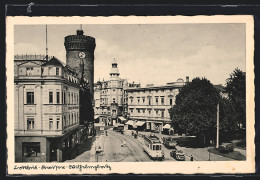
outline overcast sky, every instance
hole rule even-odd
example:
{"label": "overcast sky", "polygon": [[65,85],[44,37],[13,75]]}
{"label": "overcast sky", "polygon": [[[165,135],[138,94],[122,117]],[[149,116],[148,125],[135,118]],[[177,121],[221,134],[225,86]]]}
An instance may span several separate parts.
{"label": "overcast sky", "polygon": [[[170,82],[174,82],[179,78],[185,79],[186,75],[192,79],[196,77],[205,77],[214,84],[221,84],[225,85],[225,81],[236,67],[245,72],[245,24],[213,24],[184,24],[124,25],[83,25],[84,35],[92,36],[96,39],[95,60],[95,69],[94,74],[95,82],[98,80],[108,80],[111,67],[111,62],[115,58],[118,63],[119,70],[121,78],[126,78],[130,81],[140,82],[144,86],[149,83],[160,85]],[[15,43],[14,50],[15,54],[45,54],[45,25],[15,25],[14,38]],[[48,25],[48,42],[49,56],[54,56],[66,63],[66,53],[64,45],[64,36],[76,34],[76,30],[79,29],[79,25]]]}

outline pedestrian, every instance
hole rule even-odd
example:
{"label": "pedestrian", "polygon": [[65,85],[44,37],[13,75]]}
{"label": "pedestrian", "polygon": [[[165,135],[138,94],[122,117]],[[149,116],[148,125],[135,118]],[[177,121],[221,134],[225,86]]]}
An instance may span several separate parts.
{"label": "pedestrian", "polygon": [[191,154],[190,159],[190,161],[193,161],[193,156]]}

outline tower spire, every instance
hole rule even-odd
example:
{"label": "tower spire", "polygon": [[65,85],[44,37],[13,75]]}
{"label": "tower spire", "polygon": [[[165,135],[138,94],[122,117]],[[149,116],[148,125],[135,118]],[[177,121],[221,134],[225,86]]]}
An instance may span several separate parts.
{"label": "tower spire", "polygon": [[47,23],[46,25],[46,59],[48,62],[48,39],[47,32],[48,34],[47,29]]}

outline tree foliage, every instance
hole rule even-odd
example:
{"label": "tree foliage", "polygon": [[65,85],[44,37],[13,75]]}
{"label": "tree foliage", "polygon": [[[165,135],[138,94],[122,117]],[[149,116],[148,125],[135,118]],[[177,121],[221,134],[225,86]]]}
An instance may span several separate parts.
{"label": "tree foliage", "polygon": [[232,123],[241,124],[242,124],[244,128],[246,124],[246,75],[244,71],[243,73],[240,69],[236,68],[230,75],[230,76],[226,81],[226,85],[225,92],[227,95],[233,109],[234,110],[230,112],[230,116],[232,116],[229,120],[234,122]]}
{"label": "tree foliage", "polygon": [[176,95],[176,99],[175,104],[169,111],[172,122],[173,127],[179,132],[183,132],[192,135],[196,135],[206,134],[213,131],[215,129],[216,125],[217,105],[220,100],[220,96],[217,90],[210,82],[210,81],[205,78],[199,79],[201,78],[195,78],[190,82],[183,86],[180,90],[178,95]]}

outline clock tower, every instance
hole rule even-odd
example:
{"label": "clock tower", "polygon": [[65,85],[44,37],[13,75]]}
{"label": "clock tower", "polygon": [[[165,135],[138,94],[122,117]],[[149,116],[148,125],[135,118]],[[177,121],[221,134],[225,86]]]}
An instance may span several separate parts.
{"label": "clock tower", "polygon": [[[91,94],[92,100],[93,98],[93,93],[94,83],[93,85],[94,79],[94,51],[96,46],[95,42],[95,38],[88,36],[84,35],[84,34],[83,30],[77,30],[77,34],[75,35],[70,35],[65,37],[65,41],[64,43],[66,50],[66,64],[70,67],[74,69],[79,75],[80,76],[84,74],[84,77],[89,85],[89,89]],[[84,64],[84,73],[81,73],[80,74],[82,64],[83,66]]]}

